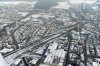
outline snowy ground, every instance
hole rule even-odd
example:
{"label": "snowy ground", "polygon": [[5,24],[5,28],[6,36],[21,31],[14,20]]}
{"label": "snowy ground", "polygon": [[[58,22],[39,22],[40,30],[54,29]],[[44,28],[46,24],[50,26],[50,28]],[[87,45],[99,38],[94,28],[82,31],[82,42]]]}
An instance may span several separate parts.
{"label": "snowy ground", "polygon": [[78,4],[82,3],[86,3],[91,4],[97,1],[95,0],[70,0],[70,3]]}
{"label": "snowy ground", "polygon": [[0,3],[1,4],[14,4],[15,5],[21,3],[28,3],[35,4],[37,2],[35,1],[32,2],[28,1],[8,1],[4,2],[5,1],[1,2]]}

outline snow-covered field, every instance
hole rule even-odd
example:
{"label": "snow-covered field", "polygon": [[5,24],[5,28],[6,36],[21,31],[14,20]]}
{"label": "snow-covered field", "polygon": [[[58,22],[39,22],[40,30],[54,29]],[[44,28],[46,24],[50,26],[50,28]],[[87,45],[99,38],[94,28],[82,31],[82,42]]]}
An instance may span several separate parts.
{"label": "snow-covered field", "polygon": [[95,0],[70,0],[68,4],[68,2],[58,2],[58,5],[53,7],[54,8],[55,8],[67,9],[71,6],[70,5],[69,3],[74,4],[78,4],[83,3],[92,4],[96,2]]}
{"label": "snow-covered field", "polygon": [[81,3],[86,3],[91,4],[97,1],[95,0],[70,0],[70,3],[80,4]]}
{"label": "snow-covered field", "polygon": [[53,7],[54,8],[58,8],[67,9],[71,6],[66,2],[58,2],[58,5]]}

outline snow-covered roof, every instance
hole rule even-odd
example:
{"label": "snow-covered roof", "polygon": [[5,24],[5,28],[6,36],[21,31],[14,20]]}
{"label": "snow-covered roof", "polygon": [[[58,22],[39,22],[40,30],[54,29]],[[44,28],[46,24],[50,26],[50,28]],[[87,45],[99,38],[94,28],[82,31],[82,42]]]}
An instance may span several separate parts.
{"label": "snow-covered roof", "polygon": [[7,66],[7,65],[4,60],[0,52],[0,66]]}
{"label": "snow-covered roof", "polygon": [[9,49],[5,48],[0,51],[2,53],[4,53],[9,52],[13,50],[14,49]]}
{"label": "snow-covered roof", "polygon": [[40,14],[33,14],[32,16],[33,18],[37,18],[41,16]]}
{"label": "snow-covered roof", "polygon": [[98,63],[96,62],[91,63],[94,65],[92,66],[98,66]]}
{"label": "snow-covered roof", "polygon": [[50,48],[50,52],[51,52],[55,51],[56,47],[57,49],[58,43],[54,42],[51,47],[50,45],[48,48],[49,50]]}
{"label": "snow-covered roof", "polygon": [[17,13],[23,15],[21,16],[25,16],[29,13],[27,12],[19,12]]}
{"label": "snow-covered roof", "polygon": [[36,58],[32,58],[34,59],[30,62],[33,64],[36,64],[39,59]]}
{"label": "snow-covered roof", "polygon": [[40,64],[40,66],[49,66],[51,65],[45,64]]}
{"label": "snow-covered roof", "polygon": [[2,28],[8,24],[2,24],[4,25],[0,25],[0,29],[4,29]]}
{"label": "snow-covered roof", "polygon": [[17,59],[14,63],[16,65],[18,65],[21,61],[21,59]]}
{"label": "snow-covered roof", "polygon": [[52,64],[54,57],[54,56],[51,52],[48,56],[47,54],[46,60],[45,58],[44,63],[51,63]]}

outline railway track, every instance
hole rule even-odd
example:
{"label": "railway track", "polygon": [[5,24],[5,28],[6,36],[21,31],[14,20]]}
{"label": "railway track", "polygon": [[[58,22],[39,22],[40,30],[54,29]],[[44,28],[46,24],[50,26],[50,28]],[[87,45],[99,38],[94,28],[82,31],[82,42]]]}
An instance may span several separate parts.
{"label": "railway track", "polygon": [[[78,23],[75,24],[69,28],[64,32],[63,33],[54,35],[48,38],[46,38],[42,40],[39,42],[38,41],[34,44],[35,43],[28,45],[30,46],[26,46],[26,47],[22,49],[18,49],[6,55],[5,56],[4,58],[7,63],[9,66],[13,63],[15,58],[28,51],[30,47],[31,49],[32,47],[33,52],[34,51],[39,48],[44,46],[47,42],[51,40],[59,37],[65,34],[66,34],[76,27]],[[14,52],[14,53],[13,54],[13,52]],[[12,54],[11,55],[11,53],[12,53]]]}

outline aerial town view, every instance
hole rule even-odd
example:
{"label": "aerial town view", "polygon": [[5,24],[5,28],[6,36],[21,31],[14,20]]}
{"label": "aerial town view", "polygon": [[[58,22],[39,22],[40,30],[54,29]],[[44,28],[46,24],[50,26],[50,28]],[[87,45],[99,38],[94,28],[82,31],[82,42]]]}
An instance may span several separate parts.
{"label": "aerial town view", "polygon": [[0,66],[100,66],[100,0],[0,0]]}

